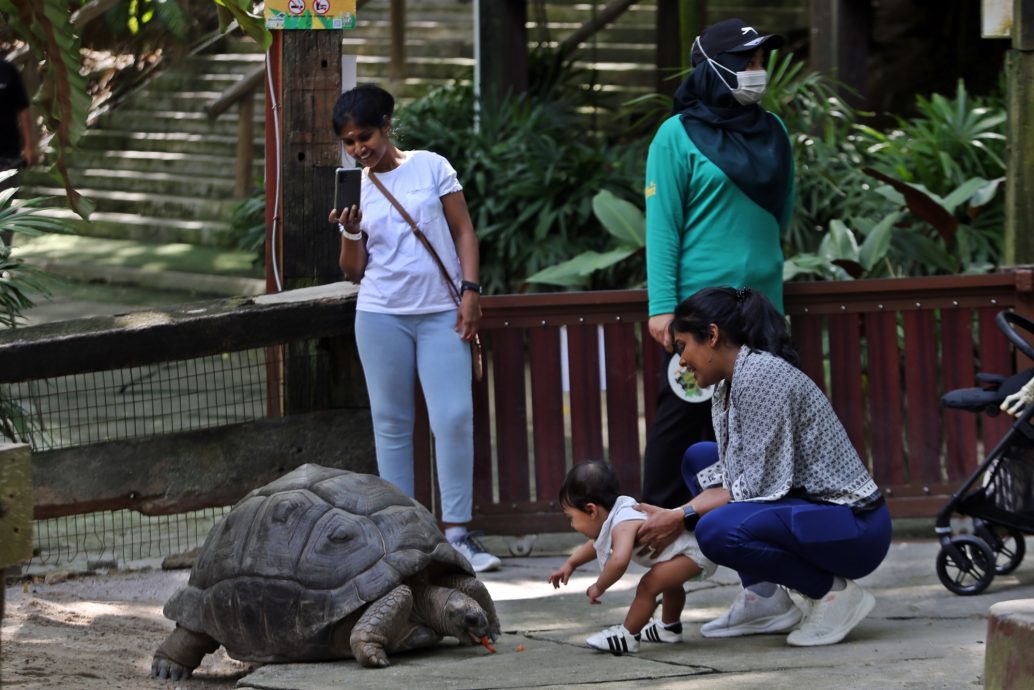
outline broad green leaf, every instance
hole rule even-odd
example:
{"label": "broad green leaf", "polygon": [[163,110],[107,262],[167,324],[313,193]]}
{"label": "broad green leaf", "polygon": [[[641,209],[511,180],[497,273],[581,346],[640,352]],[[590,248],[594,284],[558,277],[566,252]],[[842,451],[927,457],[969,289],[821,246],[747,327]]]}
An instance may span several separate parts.
{"label": "broad green leaf", "polygon": [[542,283],[566,286],[579,286],[587,284],[589,276],[595,271],[610,267],[635,253],[635,249],[629,248],[621,248],[602,253],[591,251],[585,252],[569,260],[542,270],[525,279],[527,283]]}
{"label": "broad green leaf", "polygon": [[983,186],[975,192],[968,202],[971,208],[978,208],[984,206],[990,202],[995,196],[999,186],[1005,179],[1003,176],[989,181]]}
{"label": "broad green leaf", "polygon": [[973,178],[963,183],[942,199],[942,204],[948,212],[953,213],[960,204],[967,203],[976,194],[988,184],[987,180],[980,178]]}
{"label": "broad green leaf", "polygon": [[901,217],[901,213],[891,213],[886,216],[869,231],[859,249],[858,256],[859,263],[863,266],[866,271],[871,271],[875,265],[885,257],[890,248],[891,241],[894,225]]}
{"label": "broad green leaf", "polygon": [[633,204],[616,196],[608,190],[602,190],[593,197],[592,204],[593,211],[605,229],[622,244],[636,249],[645,246],[645,217],[642,211]]}
{"label": "broad green leaf", "polygon": [[830,260],[837,259],[849,259],[854,260],[858,255],[858,245],[853,233],[841,220],[835,219],[830,222],[829,232],[820,245],[820,254]]}

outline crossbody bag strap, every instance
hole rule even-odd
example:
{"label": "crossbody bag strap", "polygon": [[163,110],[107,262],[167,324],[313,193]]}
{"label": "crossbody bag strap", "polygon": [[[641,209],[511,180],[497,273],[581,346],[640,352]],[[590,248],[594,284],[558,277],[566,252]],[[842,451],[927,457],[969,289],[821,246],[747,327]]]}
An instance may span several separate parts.
{"label": "crossbody bag strap", "polygon": [[385,197],[402,216],[409,225],[417,238],[427,249],[431,254],[441,273],[444,280],[451,290],[453,298],[459,306],[461,300],[461,296],[441,258],[426,236],[419,228],[416,223],[401,204],[387,189],[371,170],[368,174],[369,178]]}

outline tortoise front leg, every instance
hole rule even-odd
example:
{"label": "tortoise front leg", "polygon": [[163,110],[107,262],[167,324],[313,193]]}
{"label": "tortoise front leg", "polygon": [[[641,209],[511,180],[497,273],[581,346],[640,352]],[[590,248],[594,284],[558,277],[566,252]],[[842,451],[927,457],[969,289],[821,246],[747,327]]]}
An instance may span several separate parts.
{"label": "tortoise front leg", "polygon": [[159,647],[154,654],[151,671],[151,677],[162,679],[180,680],[189,678],[206,654],[213,652],[221,645],[207,634],[190,631],[177,625],[175,629]]}
{"label": "tortoise front leg", "polygon": [[349,642],[353,655],[363,667],[387,667],[389,663],[387,655],[387,649],[396,648],[410,627],[409,619],[413,606],[413,593],[407,585],[400,585],[369,605],[355,624],[350,635]]}

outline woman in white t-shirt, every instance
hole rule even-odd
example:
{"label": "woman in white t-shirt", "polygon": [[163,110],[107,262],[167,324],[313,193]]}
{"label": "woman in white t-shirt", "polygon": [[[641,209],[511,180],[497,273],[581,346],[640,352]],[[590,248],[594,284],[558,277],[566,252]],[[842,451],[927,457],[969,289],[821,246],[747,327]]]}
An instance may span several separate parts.
{"label": "woman in white t-shirt", "polygon": [[[476,236],[457,174],[446,159],[430,151],[401,151],[390,139],[394,99],[386,90],[373,85],[361,85],[341,94],[333,109],[333,126],[348,154],[363,166],[360,207],[330,211],[329,222],[337,223],[341,234],[340,266],[348,279],[359,284],[355,332],[370,399],[379,474],[412,497],[414,490],[413,461],[414,387],[418,376],[423,390],[434,440],[441,501],[441,517],[447,539],[469,559],[476,572],[498,568],[501,561],[483,548],[466,527],[472,516],[473,480],[473,417],[470,342],[478,331],[480,316],[479,256]],[[421,244],[406,220],[368,176],[371,171],[408,213],[438,253],[462,299],[458,309],[448,285],[428,248]]]}

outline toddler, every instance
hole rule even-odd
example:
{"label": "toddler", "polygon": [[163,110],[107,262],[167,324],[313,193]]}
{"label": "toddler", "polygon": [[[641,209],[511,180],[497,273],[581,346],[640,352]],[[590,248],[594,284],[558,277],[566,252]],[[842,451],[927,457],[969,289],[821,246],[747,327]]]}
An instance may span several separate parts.
{"label": "toddler", "polygon": [[[684,583],[692,579],[709,577],[717,567],[701,554],[687,531],[660,554],[653,557],[637,554],[637,530],[647,516],[634,508],[637,500],[620,494],[617,478],[611,467],[600,461],[589,461],[573,466],[560,489],[560,504],[575,530],[589,538],[586,543],[578,547],[563,565],[549,576],[549,582],[556,588],[567,583],[572,573],[580,566],[597,558],[602,569],[598,579],[586,591],[590,604],[598,604],[604,592],[621,578],[631,560],[651,569],[640,579],[633,602],[622,625],[613,626],[589,637],[585,643],[594,649],[619,655],[639,652],[640,641],[674,643],[682,641],[681,613],[685,603]],[[662,597],[662,613],[660,622],[652,619],[658,594]]]}

